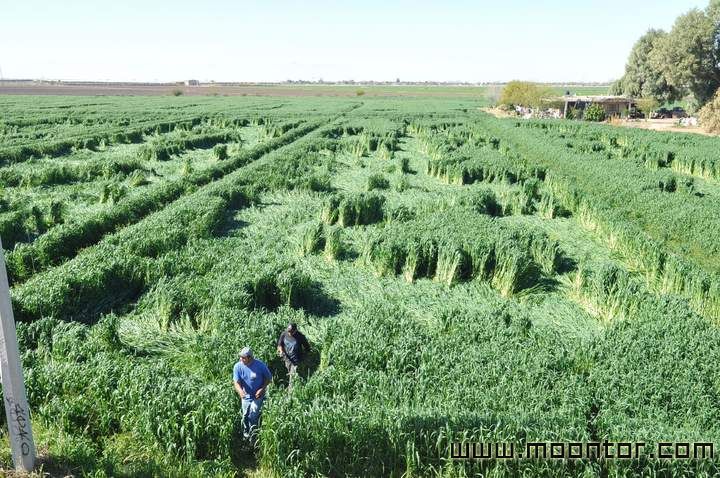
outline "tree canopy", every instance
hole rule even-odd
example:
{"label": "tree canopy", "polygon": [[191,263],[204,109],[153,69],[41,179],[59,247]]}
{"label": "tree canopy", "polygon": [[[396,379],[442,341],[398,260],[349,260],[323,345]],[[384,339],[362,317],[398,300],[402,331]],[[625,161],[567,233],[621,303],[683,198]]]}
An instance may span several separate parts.
{"label": "tree canopy", "polygon": [[613,93],[654,98],[662,102],[676,100],[687,94],[691,94],[696,105],[701,106],[711,98],[720,86],[720,0],[712,0],[705,10],[693,9],[677,18],[671,31],[650,30],[637,41],[629,56],[624,76],[613,87]]}
{"label": "tree canopy", "polygon": [[669,35],[661,30],[651,29],[637,41],[630,53],[626,67],[626,72],[614,87],[614,93],[623,94],[634,97],[651,97],[663,102],[675,100],[682,96],[680,90],[668,84],[661,68],[652,59],[652,53],[657,50],[657,45]]}
{"label": "tree canopy", "polygon": [[694,9],[678,18],[669,34],[659,41],[656,49],[651,56],[651,62],[661,71],[669,86],[688,90],[694,97],[698,106],[706,103],[720,86],[720,47],[717,43],[719,25],[708,13],[708,12]]}
{"label": "tree canopy", "polygon": [[553,96],[553,91],[549,88],[532,82],[516,81],[510,81],[503,89],[498,103],[508,105],[519,105],[531,107],[540,107],[544,101]]}

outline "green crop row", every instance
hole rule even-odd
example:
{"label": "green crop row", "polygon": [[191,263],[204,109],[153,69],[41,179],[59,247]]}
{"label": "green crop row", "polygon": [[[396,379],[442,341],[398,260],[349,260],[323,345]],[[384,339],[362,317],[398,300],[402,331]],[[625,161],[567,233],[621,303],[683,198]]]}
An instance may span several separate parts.
{"label": "green crop row", "polygon": [[366,243],[363,256],[380,274],[402,274],[408,282],[425,276],[450,285],[458,281],[477,279],[489,281],[505,296],[536,285],[543,274],[552,274],[558,271],[563,260],[558,245],[540,233],[511,229],[489,217],[484,217],[471,209],[457,208],[401,223],[394,223],[380,230]]}
{"label": "green crop row", "polygon": [[[548,170],[545,184],[559,204],[576,216],[585,227],[602,237],[612,249],[618,252],[632,269],[641,272],[657,292],[678,294],[686,298],[699,314],[715,319],[720,317],[716,290],[720,290],[720,278],[712,266],[720,260],[715,224],[719,221],[714,211],[720,204],[713,196],[699,196],[688,194],[667,194],[663,189],[663,179],[644,167],[630,162],[612,160],[589,153],[569,153],[559,140],[527,133],[528,129],[512,127],[509,123],[490,120],[483,125],[504,138],[525,161],[542,165]],[[682,250],[674,247],[682,241]]]}
{"label": "green crop row", "polygon": [[428,161],[426,173],[430,175],[439,178],[450,184],[468,184],[481,181],[487,182],[504,181],[511,184],[533,178],[544,178],[545,170],[538,167],[528,168],[524,164],[509,158],[491,148],[469,148],[465,150],[460,150],[452,153],[443,159]]}
{"label": "green crop row", "polygon": [[[93,308],[99,310],[109,306],[102,298],[108,290],[138,291],[135,286],[143,276],[143,266],[149,257],[158,257],[185,245],[191,238],[204,237],[213,233],[228,209],[236,208],[249,203],[259,192],[274,188],[297,187],[304,183],[307,168],[315,168],[320,157],[313,154],[324,145],[315,134],[289,146],[283,147],[319,127],[319,123],[315,122],[289,132],[281,138],[237,158],[221,163],[223,169],[201,172],[207,176],[206,183],[223,172],[237,170],[185,196],[136,223],[102,239],[98,245],[87,249],[68,262],[42,273],[28,274],[30,279],[13,289],[16,315],[20,320],[31,320],[43,317],[71,318],[82,315]],[[59,254],[40,254],[47,249],[40,249],[33,255],[26,253],[26,264],[32,266],[37,257],[46,257],[45,269],[55,264]],[[67,237],[57,242],[40,242],[42,238],[26,248],[48,243],[64,251],[75,252],[81,246],[70,244]],[[18,248],[8,256],[8,270],[15,272],[18,266]],[[124,268],[119,269],[112,260],[105,261],[102,257],[116,257]],[[88,241],[88,235],[77,234],[77,241]],[[117,287],[124,277],[128,280],[127,288]],[[97,242],[104,236],[97,232],[91,236]],[[250,161],[262,157],[261,161]]]}
{"label": "green crop row", "polygon": [[141,146],[138,152],[138,156],[145,161],[165,161],[170,160],[171,156],[179,154],[189,149],[204,148],[209,148],[219,143],[234,142],[242,139],[238,130],[234,129],[228,129],[222,131],[202,132],[195,134],[178,134],[171,136],[165,135],[152,138]]}
{"label": "green crop row", "polygon": [[572,125],[565,122],[530,122],[517,123],[517,127],[541,130],[546,135],[570,140],[567,145],[577,148],[583,152],[604,152],[611,157],[636,159],[641,162],[646,162],[649,167],[668,167],[680,173],[714,181],[720,180],[720,161],[716,156],[717,144],[716,139],[694,135],[670,135],[657,132],[627,129],[617,129],[595,125]]}
{"label": "green crop row", "polygon": [[385,198],[381,195],[376,193],[358,193],[360,194],[349,195],[335,194],[326,199],[324,203],[321,218],[328,225],[338,224],[342,227],[371,224],[383,220],[383,206],[385,202]]}
{"label": "green crop row", "polygon": [[105,235],[134,222],[152,212],[160,209],[192,189],[219,178],[280,147],[293,141],[317,127],[317,124],[310,124],[289,132],[281,138],[258,146],[250,150],[241,151],[239,155],[197,172],[178,181],[168,182],[145,188],[139,193],[122,200],[112,208],[82,219],[80,222],[72,221],[52,229],[32,243],[18,245],[7,257],[7,266],[10,279],[14,282],[20,282],[49,267],[58,264],[71,257],[81,249],[97,242]]}
{"label": "green crop row", "polygon": [[22,187],[49,186],[88,181],[100,177],[109,177],[118,174],[128,174],[143,168],[143,162],[138,158],[127,158],[110,159],[103,157],[82,162],[77,164],[73,163],[67,164],[61,163],[44,165],[23,163],[24,168],[0,168],[0,183],[5,187]]}
{"label": "green crop row", "polygon": [[8,147],[0,149],[0,164],[7,165],[24,161],[32,157],[53,156],[61,156],[69,153],[74,149],[97,149],[101,144],[138,143],[143,141],[143,136],[147,134],[164,133],[178,129],[188,129],[203,122],[202,116],[169,122],[158,122],[135,128],[115,127],[91,137],[86,136],[45,141],[34,141],[30,144]]}

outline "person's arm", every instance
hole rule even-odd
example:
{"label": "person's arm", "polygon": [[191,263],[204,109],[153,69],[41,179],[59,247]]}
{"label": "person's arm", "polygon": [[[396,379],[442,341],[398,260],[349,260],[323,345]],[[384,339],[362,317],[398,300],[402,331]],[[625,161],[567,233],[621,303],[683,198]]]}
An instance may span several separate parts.
{"label": "person's arm", "polygon": [[285,332],[282,332],[280,336],[277,343],[277,352],[279,356],[283,356],[285,354],[284,345],[284,340]]}
{"label": "person's arm", "polygon": [[266,378],[262,385],[257,391],[255,395],[255,398],[261,398],[265,393],[266,389],[270,382],[270,378]]}
{"label": "person's arm", "polygon": [[243,398],[247,395],[241,383],[240,383],[242,379],[239,371],[235,368],[234,367],[233,374],[233,384],[236,391],[241,398]]}
{"label": "person's arm", "polygon": [[266,365],[265,370],[265,379],[262,386],[258,389],[255,395],[255,398],[259,398],[263,396],[265,393],[267,387],[271,381],[272,379],[272,375]]}
{"label": "person's arm", "polygon": [[245,391],[240,383],[236,381],[234,381],[234,387],[236,391],[241,398],[243,398],[247,395]]}

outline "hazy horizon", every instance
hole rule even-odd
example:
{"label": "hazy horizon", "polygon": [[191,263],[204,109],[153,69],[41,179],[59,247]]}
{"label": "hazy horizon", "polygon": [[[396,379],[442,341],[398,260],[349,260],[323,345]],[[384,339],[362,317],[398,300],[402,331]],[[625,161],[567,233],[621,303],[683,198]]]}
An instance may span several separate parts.
{"label": "hazy horizon", "polygon": [[2,2],[3,14],[0,18],[0,70],[2,77],[86,81],[107,81],[168,82],[189,79],[222,82],[348,81],[465,82],[472,83],[505,82],[516,79],[553,83],[607,83],[622,75],[627,57],[634,42],[649,28],[669,29],[677,16],[694,7],[705,8],[706,0],[671,0],[623,2],[619,0],[576,2],[553,0],[540,4],[526,0],[515,0],[478,6],[465,1],[440,2],[367,2],[362,5],[339,5],[325,1],[299,5],[284,1],[246,2],[141,2],[133,0],[124,3],[79,1],[68,5],[35,1]]}

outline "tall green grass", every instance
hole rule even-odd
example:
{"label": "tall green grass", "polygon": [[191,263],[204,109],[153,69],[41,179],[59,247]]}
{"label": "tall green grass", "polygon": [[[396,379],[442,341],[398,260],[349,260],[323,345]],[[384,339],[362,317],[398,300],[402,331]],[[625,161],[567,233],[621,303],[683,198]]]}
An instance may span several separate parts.
{"label": "tall green grass", "polygon": [[371,224],[382,220],[384,215],[383,207],[385,200],[384,196],[376,193],[359,193],[350,195],[335,194],[326,199],[323,205],[321,216],[322,221],[329,225],[338,224],[343,227]]}
{"label": "tall green grass", "polygon": [[390,223],[384,228],[377,231],[364,246],[363,255],[365,262],[373,267],[379,274],[402,274],[409,282],[425,277],[450,285],[454,283],[473,279],[488,280],[503,295],[507,296],[538,283],[543,273],[553,274],[560,268],[562,255],[557,244],[538,232],[528,232],[505,225],[465,207],[428,214],[421,218],[399,223]]}

